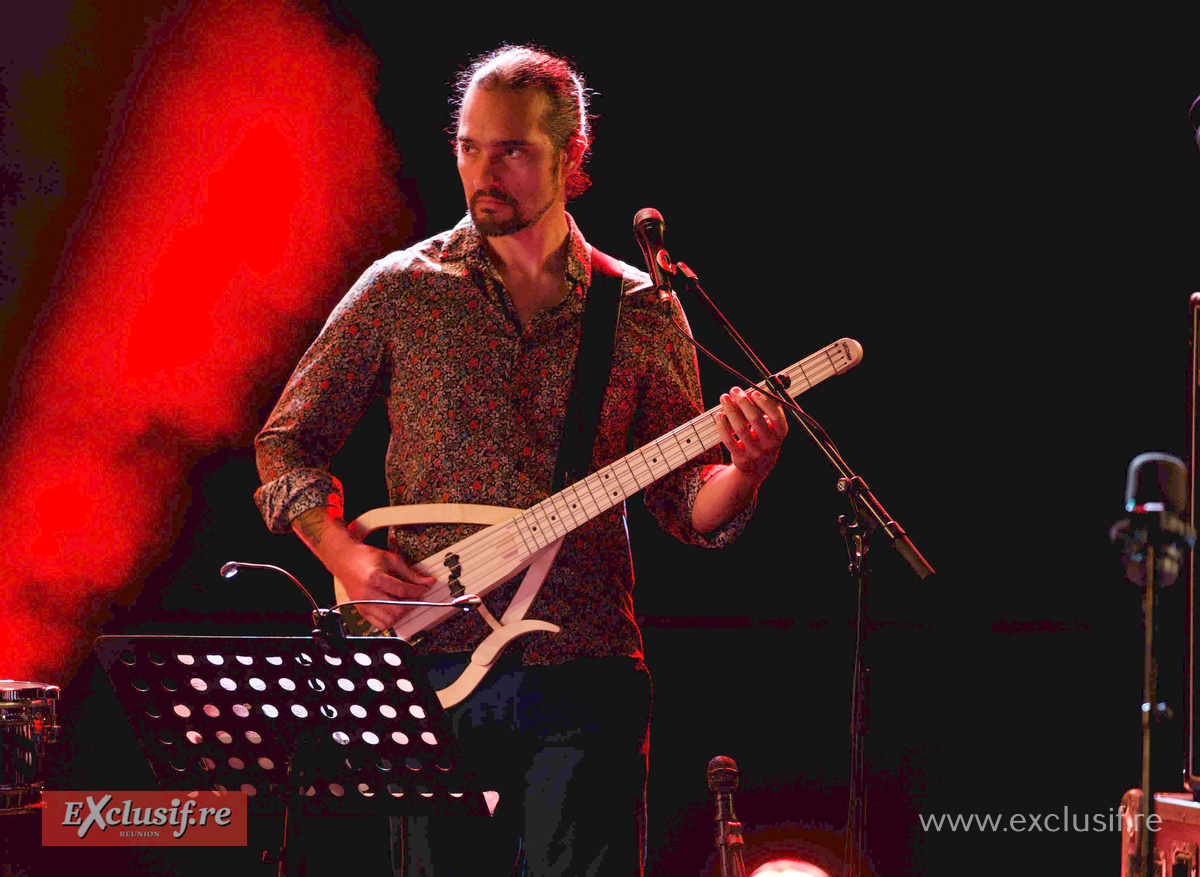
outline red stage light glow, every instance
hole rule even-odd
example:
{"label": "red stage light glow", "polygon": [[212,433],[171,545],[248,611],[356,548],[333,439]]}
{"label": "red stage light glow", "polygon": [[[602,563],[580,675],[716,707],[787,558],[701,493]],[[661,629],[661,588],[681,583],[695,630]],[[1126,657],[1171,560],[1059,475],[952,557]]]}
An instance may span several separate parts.
{"label": "red stage light glow", "polygon": [[763,875],[772,875],[772,877],[831,877],[824,869],[810,863],[789,859],[781,859],[766,863],[753,871],[750,877],[763,877]]}
{"label": "red stage light glow", "polygon": [[173,535],[189,460],[206,450],[248,442],[264,384],[278,380],[299,354],[314,319],[328,313],[348,267],[359,267],[360,252],[408,237],[414,223],[392,184],[396,157],[373,107],[375,60],[360,44],[331,34],[320,20],[283,0],[257,3],[201,2],[159,36],[127,107],[112,121],[121,134],[60,272],[61,296],[20,377],[0,467],[0,527],[5,535],[0,570],[8,587],[9,614],[0,634],[2,676],[61,683],[85,652],[115,593],[133,588]]}

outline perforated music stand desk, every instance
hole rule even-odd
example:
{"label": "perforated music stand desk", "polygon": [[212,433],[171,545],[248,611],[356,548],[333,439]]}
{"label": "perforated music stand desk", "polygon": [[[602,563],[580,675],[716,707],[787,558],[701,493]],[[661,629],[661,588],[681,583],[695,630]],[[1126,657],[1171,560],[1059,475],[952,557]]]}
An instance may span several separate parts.
{"label": "perforated music stand desk", "polygon": [[474,770],[457,744],[444,711],[411,645],[392,637],[216,637],[139,635],[98,637],[94,647],[163,790],[246,791],[250,813],[265,815],[490,815],[496,800],[477,787]]}

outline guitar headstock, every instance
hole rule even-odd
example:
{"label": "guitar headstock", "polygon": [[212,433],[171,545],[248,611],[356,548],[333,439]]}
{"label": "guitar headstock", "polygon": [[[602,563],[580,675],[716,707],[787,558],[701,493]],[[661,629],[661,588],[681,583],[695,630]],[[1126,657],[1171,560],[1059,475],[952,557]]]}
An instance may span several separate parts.
{"label": "guitar headstock", "polygon": [[863,356],[863,349],[855,339],[842,338],[776,375],[791,397],[795,398],[809,388],[831,376],[843,373],[858,364]]}
{"label": "guitar headstock", "polygon": [[836,368],[836,373],[840,374],[853,367],[861,361],[863,356],[863,350],[860,344],[856,340],[848,338],[842,338],[834,344],[840,348],[842,358],[844,359],[844,364]]}

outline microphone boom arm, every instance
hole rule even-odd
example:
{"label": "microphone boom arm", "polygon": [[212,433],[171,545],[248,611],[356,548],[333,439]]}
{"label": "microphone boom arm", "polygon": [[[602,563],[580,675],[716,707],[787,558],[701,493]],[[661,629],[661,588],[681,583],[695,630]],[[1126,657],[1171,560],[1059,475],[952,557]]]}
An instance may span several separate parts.
{"label": "microphone boom arm", "polygon": [[854,474],[833,443],[821,429],[822,437],[812,428],[815,423],[788,394],[776,375],[767,368],[702,289],[695,273],[684,262],[676,262],[675,266],[684,279],[684,285],[698,297],[772,388],[776,391],[777,399],[802,427],[838,472],[840,477],[837,483],[838,492],[844,493],[871,529],[881,531],[891,544],[920,579],[925,579],[935,572],[906,534],[902,527],[889,515],[862,478]]}

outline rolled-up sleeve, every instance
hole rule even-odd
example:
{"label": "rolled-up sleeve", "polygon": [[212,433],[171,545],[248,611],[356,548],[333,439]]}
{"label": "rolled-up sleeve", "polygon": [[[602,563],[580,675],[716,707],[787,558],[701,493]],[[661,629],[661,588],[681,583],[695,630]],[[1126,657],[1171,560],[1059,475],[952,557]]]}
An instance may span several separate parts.
{"label": "rolled-up sleeve", "polygon": [[[654,440],[703,412],[698,366],[693,347],[662,312],[656,308],[639,314],[648,324],[645,338],[657,340],[646,358],[640,415],[634,427],[633,443],[638,446]],[[696,531],[691,522],[695,500],[705,482],[716,473],[724,457],[719,445],[651,485],[644,492],[644,504],[666,532],[685,543],[706,548],[721,548],[733,541],[744,529],[753,514],[755,499],[719,528],[706,533]],[[673,314],[678,325],[687,328],[686,319],[677,302],[673,301]]]}
{"label": "rolled-up sleeve", "polygon": [[386,351],[381,329],[386,308],[387,284],[377,265],[368,270],[337,306],[291,376],[268,421],[255,440],[256,460],[262,485],[253,498],[271,532],[286,533],[295,517],[314,507],[332,507],[340,515],[344,502],[341,483],[329,472],[329,460],[339,450],[378,390]]}

